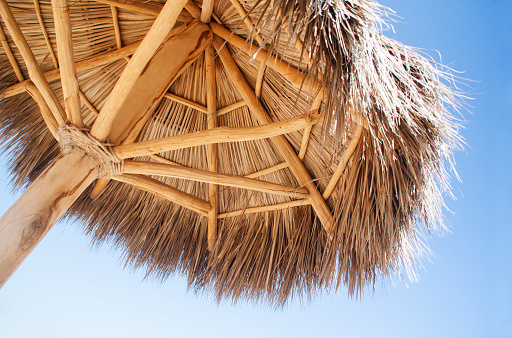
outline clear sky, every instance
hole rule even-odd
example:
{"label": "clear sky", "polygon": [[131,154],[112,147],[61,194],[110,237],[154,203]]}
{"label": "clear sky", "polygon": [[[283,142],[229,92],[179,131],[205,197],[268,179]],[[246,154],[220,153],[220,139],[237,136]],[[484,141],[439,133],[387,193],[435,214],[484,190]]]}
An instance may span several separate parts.
{"label": "clear sky", "polygon": [[[511,212],[512,122],[512,0],[384,0],[380,3],[392,8],[403,18],[388,35],[407,44],[441,52],[443,63],[463,72],[462,76],[475,81],[468,87],[460,87],[473,96],[471,114],[464,112],[466,129],[462,131],[468,145],[466,151],[456,153],[457,167],[463,183],[453,182],[457,201],[446,200],[451,213],[446,212],[450,230],[443,238],[434,237],[429,242],[434,255],[430,261],[424,261],[425,271],[421,271],[419,284],[399,281],[379,283],[374,294],[368,293],[360,300],[347,298],[346,291],[318,296],[311,304],[290,303],[286,309],[275,311],[261,305],[224,303],[217,305],[210,296],[188,293],[185,279],[178,276],[162,284],[154,280],[143,280],[142,273],[123,269],[120,253],[107,248],[91,249],[89,240],[75,224],[58,223],[0,291],[0,338],[35,337],[266,337],[512,337],[512,229]],[[4,212],[16,198],[9,193],[5,162],[1,160],[0,185],[0,213]]]}

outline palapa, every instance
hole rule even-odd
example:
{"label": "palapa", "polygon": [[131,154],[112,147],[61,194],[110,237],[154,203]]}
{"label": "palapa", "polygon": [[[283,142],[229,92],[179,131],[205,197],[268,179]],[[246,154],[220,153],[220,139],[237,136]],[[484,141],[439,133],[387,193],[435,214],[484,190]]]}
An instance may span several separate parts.
{"label": "palapa", "polygon": [[28,189],[0,220],[0,285],[4,284],[44,235],[63,214],[80,221],[95,244],[110,243],[121,250],[128,265],[163,280],[175,273],[187,276],[191,289],[212,292],[217,299],[250,299],[280,306],[294,296],[310,298],[319,292],[346,287],[352,296],[374,285],[377,277],[405,271],[414,279],[414,262],[423,252],[422,234],[443,228],[442,195],[449,191],[447,170],[452,168],[452,151],[460,147],[459,122],[449,111],[459,107],[461,95],[450,88],[451,74],[446,68],[382,34],[387,9],[370,0],[211,0],[196,1],[88,0],[39,0],[0,1],[2,49],[0,53],[0,125],[3,147],[8,152],[14,190]]}

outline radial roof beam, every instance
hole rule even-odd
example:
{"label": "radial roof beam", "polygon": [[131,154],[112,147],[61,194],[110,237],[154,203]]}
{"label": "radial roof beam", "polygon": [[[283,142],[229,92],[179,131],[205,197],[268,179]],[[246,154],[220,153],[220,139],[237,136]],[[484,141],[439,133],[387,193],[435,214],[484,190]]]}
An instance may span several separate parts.
{"label": "radial roof beam", "polygon": [[24,79],[24,78],[17,62],[7,41],[6,37],[1,26],[0,27],[0,40],[3,48],[14,71],[16,76],[20,82],[25,80]]}
{"label": "radial roof beam", "polygon": [[53,10],[56,36],[58,57],[60,66],[61,80],[65,107],[68,119],[78,127],[83,127],[79,95],[79,88],[74,59],[72,33],[69,11],[69,0],[52,0],[52,6]]}
{"label": "radial roof beam", "polygon": [[213,11],[214,0],[203,0],[202,4],[201,15],[201,21],[204,23],[209,23],[211,20],[211,18]]}
{"label": "radial roof beam", "polygon": [[[205,49],[205,58],[207,99],[208,119],[207,127],[208,131],[217,128],[218,124],[216,112],[217,110],[216,79],[215,75],[216,71],[215,64],[215,51],[211,45]],[[208,215],[208,230],[207,235],[208,247],[210,251],[213,251],[216,242],[217,236],[218,197],[219,189],[218,185],[210,183],[208,186],[208,199],[210,202],[212,208]],[[207,156],[208,170],[216,173],[218,170],[218,147],[216,143],[207,145]],[[203,12],[205,8],[205,4],[203,2]],[[213,6],[213,0],[212,1],[212,8]]]}
{"label": "radial roof beam", "polygon": [[175,24],[179,15],[188,0],[176,0],[166,2],[166,3],[139,47],[128,63],[102,109],[91,130],[91,135],[101,141],[106,140],[109,134],[114,120],[132,88],[144,69],[164,40]]}
{"label": "radial roof beam", "polygon": [[59,125],[64,123],[64,118],[66,115],[59,101],[42,72],[37,61],[34,56],[15,19],[6,1],[7,0],[0,0],[0,14],[9,31],[25,62],[30,78],[41,93]]}
{"label": "radial roof beam", "polygon": [[[304,165],[297,155],[292,147],[285,137],[281,136],[276,136],[273,140],[285,160],[289,165],[291,171],[298,180],[300,185],[305,187],[308,191],[311,197],[311,203],[327,234],[331,236],[333,227],[333,217],[331,211],[325,202]],[[261,106],[254,92],[246,80],[232,56],[228,48],[223,48],[223,41],[217,37],[214,40],[214,45],[223,64],[228,75],[241,95],[248,105],[251,112],[260,124],[272,123],[272,119],[264,110]]]}

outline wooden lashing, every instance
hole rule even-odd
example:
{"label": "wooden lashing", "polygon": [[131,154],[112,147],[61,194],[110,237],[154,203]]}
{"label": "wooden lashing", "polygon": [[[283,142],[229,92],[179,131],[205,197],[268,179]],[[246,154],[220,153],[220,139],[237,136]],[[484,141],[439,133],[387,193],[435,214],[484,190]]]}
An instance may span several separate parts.
{"label": "wooden lashing", "polygon": [[51,58],[54,65],[55,69],[59,68],[57,58],[53,49],[46,29],[42,15],[42,13],[40,7],[39,0],[34,0],[34,5],[36,12],[37,18],[47,46]]}
{"label": "wooden lashing", "polygon": [[2,27],[0,25],[0,40],[3,48],[13,69],[18,80],[19,82],[24,81],[24,78],[22,74],[18,64],[14,56],[8,43]]}
{"label": "wooden lashing", "polygon": [[30,78],[40,92],[59,125],[64,123],[66,114],[54,92],[50,87],[40,68],[38,63],[33,54],[16,21],[6,1],[7,0],[0,0],[0,14],[10,33],[14,42],[18,48],[25,62]]}
{"label": "wooden lashing", "polygon": [[[216,112],[217,108],[216,82],[215,53],[213,47],[211,45],[205,49],[205,58],[207,98],[208,120],[207,125],[208,131],[217,128],[218,124]],[[210,184],[208,186],[208,199],[211,205],[211,210],[208,214],[208,230],[207,237],[209,250],[212,251],[216,242],[217,232],[218,198],[219,188],[217,184]],[[208,170],[212,172],[218,172],[218,148],[217,144],[207,144],[207,154]],[[205,6],[203,2],[203,12],[205,8]]]}
{"label": "wooden lashing", "polygon": [[91,129],[91,135],[101,141],[105,141],[108,136],[114,120],[119,112],[120,108],[142,72],[175,24],[179,15],[185,5],[186,0],[167,1],[160,13],[155,20],[149,31],[128,63],[113,89]]}
{"label": "wooden lashing", "polygon": [[72,35],[72,31],[69,12],[69,0],[52,0],[52,7],[53,11],[56,35],[58,56],[59,61],[64,102],[68,119],[76,126],[80,128],[84,126],[81,114],[81,108],[79,94],[79,88],[74,59]]}
{"label": "wooden lashing", "polygon": [[[284,136],[280,135],[272,139],[283,157],[288,164],[291,171],[297,179],[300,185],[305,187],[308,191],[310,195],[311,204],[324,228],[328,235],[332,235],[333,221],[332,213],[326,203],[301,160],[298,157],[293,148]],[[259,103],[258,99],[234,60],[229,50],[223,45],[223,41],[217,37],[214,40],[214,45],[223,64],[228,75],[248,106],[253,116],[257,119],[260,124],[272,123],[272,119],[264,110]]]}

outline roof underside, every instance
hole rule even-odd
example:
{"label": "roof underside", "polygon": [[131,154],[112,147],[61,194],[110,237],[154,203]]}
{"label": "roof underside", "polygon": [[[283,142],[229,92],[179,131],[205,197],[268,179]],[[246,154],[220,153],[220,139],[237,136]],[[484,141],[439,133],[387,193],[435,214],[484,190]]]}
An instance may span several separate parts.
{"label": "roof underside", "polygon": [[[209,185],[206,181],[150,175],[151,178],[208,203],[214,198],[218,202],[216,236],[209,248],[209,216],[119,180],[104,180],[106,187],[96,199],[90,198],[94,185],[84,192],[67,214],[78,220],[96,244],[109,243],[120,249],[129,266],[145,269],[149,275],[164,279],[176,273],[185,275],[193,289],[211,291],[219,298],[247,298],[282,305],[292,296],[313,296],[318,292],[345,285],[351,294],[374,282],[376,277],[409,268],[421,249],[418,232],[436,230],[442,222],[441,194],[447,187],[444,164],[459,141],[456,122],[443,106],[456,104],[453,92],[442,84],[444,74],[411,49],[382,36],[377,27],[381,8],[372,1],[292,1],[214,0],[212,22],[247,40],[244,46],[234,44],[231,37],[221,48],[229,51],[263,109],[274,122],[315,113],[315,96],[324,95],[320,110],[323,121],[283,135],[317,187],[334,219],[330,234],[311,203],[311,193],[299,194],[306,188],[273,138],[218,143],[218,173],[270,182],[293,190],[288,196],[221,184],[215,197],[209,196]],[[244,100],[241,90],[225,67],[225,61],[216,55],[214,62],[216,104],[212,111],[208,101],[207,57],[203,51],[182,68],[141,129],[132,141],[139,142],[212,129],[212,118],[218,127],[244,128],[263,125]],[[1,112],[0,123],[3,144],[9,152],[14,189],[26,188],[60,153],[59,144],[47,128],[36,101],[17,85],[19,81],[3,47],[0,51]],[[165,2],[133,1],[140,9],[126,8],[126,1],[97,1],[81,0],[69,6],[75,63],[84,62],[98,55],[107,55],[143,40]],[[58,53],[51,1],[39,0],[43,28],[32,0],[8,3],[43,73],[56,69],[52,53]],[[81,116],[86,128],[91,128],[130,59],[132,53],[89,68],[76,68],[81,97]],[[134,157],[130,160],[176,165],[211,172],[207,144]],[[29,79],[26,64],[3,21],[1,26],[23,79]],[[285,62],[306,80],[300,89],[275,64]],[[183,10],[174,28],[193,27],[194,13]],[[267,57],[278,56],[278,60],[262,65],[261,59],[250,58],[260,45]],[[48,82],[60,101],[64,102],[59,76]],[[253,208],[280,204],[279,210],[257,212]],[[219,116],[220,110],[240,102],[239,107]],[[340,165],[345,167],[339,180],[332,178]],[[199,11],[207,2],[188,3]],[[124,140],[111,138],[107,140],[117,146]],[[327,30],[314,34],[322,22]],[[249,13],[245,22],[239,6]],[[49,45],[42,36],[43,29],[48,33]],[[332,180],[332,193],[325,193]],[[258,27],[251,32],[249,23]],[[220,39],[214,29],[213,39]]]}

